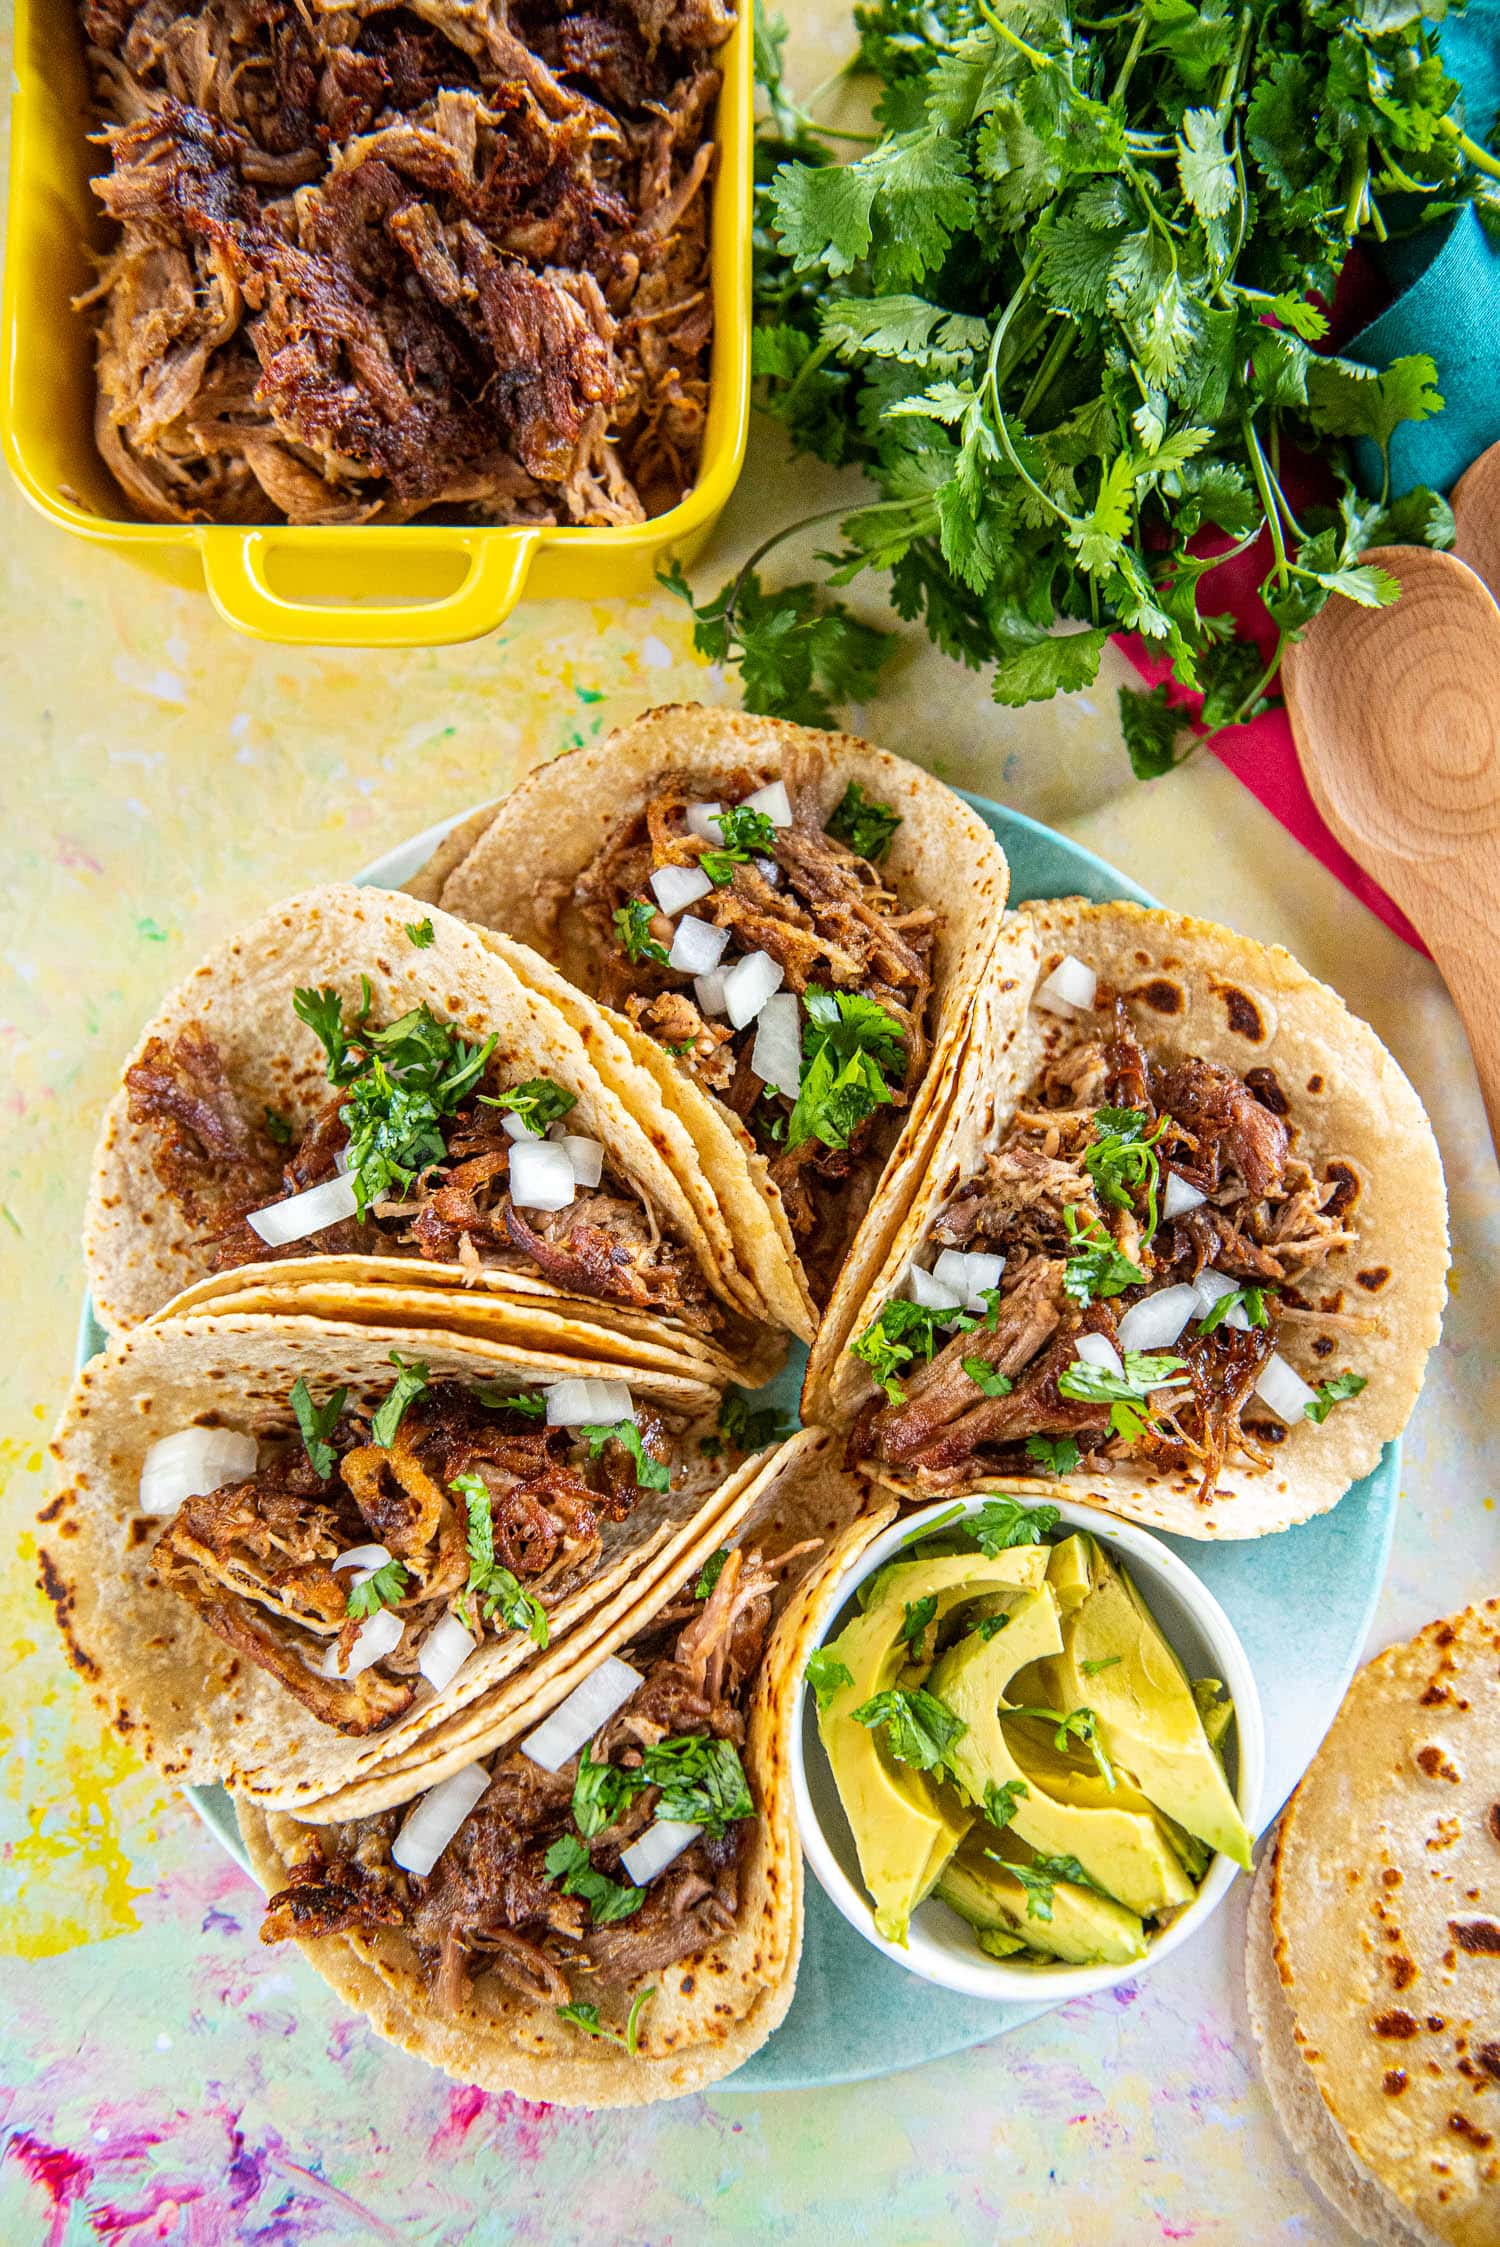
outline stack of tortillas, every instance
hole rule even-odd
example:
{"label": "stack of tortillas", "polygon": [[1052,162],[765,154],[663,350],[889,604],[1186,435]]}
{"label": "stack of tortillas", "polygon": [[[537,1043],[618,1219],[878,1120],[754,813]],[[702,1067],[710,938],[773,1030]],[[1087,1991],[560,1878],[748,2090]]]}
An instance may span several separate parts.
{"label": "stack of tortillas", "polygon": [[1327,2198],[1371,2243],[1446,2242],[1455,2247],[1496,2247],[1500,2240],[1500,1599],[1493,1599],[1384,1652],[1358,1676],[1263,1860],[1251,1901],[1247,1974],[1250,2013],[1271,2098],[1294,2152]]}

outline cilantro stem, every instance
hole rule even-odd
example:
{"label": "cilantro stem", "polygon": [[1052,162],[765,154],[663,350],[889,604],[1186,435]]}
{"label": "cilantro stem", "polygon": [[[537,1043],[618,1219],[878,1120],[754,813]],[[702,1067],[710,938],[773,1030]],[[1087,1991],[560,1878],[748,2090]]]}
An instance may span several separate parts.
{"label": "cilantro stem", "polygon": [[803,361],[778,401],[778,408],[783,409],[794,398],[808,377],[822,366],[835,348],[832,336],[824,336]]}
{"label": "cilantro stem", "polygon": [[1151,19],[1147,11],[1143,9],[1138,18],[1131,40],[1108,98],[1112,102],[1121,101],[1140,54]]}
{"label": "cilantro stem", "polygon": [[1438,129],[1454,142],[1473,165],[1490,176],[1500,178],[1500,160],[1478,144],[1447,115],[1438,120]]}
{"label": "cilantro stem", "polygon": [[1356,161],[1354,178],[1348,196],[1342,222],[1342,231],[1346,237],[1352,237],[1357,231],[1363,215],[1368,183],[1369,165],[1369,145],[1366,141],[1361,144]]}
{"label": "cilantro stem", "polygon": [[1039,364],[1018,410],[1021,420],[1029,420],[1071,352],[1077,339],[1077,330],[1070,319],[1062,324]]}
{"label": "cilantro stem", "polygon": [[980,14],[993,31],[1039,69],[1060,67],[1057,59],[1030,45],[1009,27],[985,0],[980,0]]}
{"label": "cilantro stem", "polygon": [[[998,372],[1001,349],[1011,321],[1029,294],[1041,262],[1038,254],[1025,269],[1018,285],[999,316],[991,340],[983,387],[1000,442],[1013,469],[1043,505],[1063,523],[1075,528],[1081,527],[1030,474],[1016,451],[999,397]],[[987,7],[981,7],[987,20],[995,21]]]}
{"label": "cilantro stem", "polygon": [[1238,86],[1253,22],[1252,12],[1247,8],[1241,11],[1238,37],[1234,53],[1226,67],[1215,106],[1216,115],[1222,118],[1227,114],[1232,98]]}
{"label": "cilantro stem", "polygon": [[1247,412],[1241,416],[1241,428],[1252,471],[1261,500],[1275,555],[1274,572],[1279,584],[1284,586],[1290,572],[1278,507],[1274,496],[1268,468],[1251,416]]}

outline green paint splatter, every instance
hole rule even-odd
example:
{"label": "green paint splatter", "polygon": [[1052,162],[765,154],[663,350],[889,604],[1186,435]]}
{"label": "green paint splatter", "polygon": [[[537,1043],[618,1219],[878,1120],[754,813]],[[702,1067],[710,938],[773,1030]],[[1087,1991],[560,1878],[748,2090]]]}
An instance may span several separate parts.
{"label": "green paint splatter", "polygon": [[147,941],[163,943],[168,940],[168,932],[149,916],[142,916],[137,919],[136,925],[139,934]]}
{"label": "green paint splatter", "polygon": [[586,704],[600,703],[604,698],[602,690],[582,687],[576,687],[575,692],[578,700]]}
{"label": "green paint splatter", "polygon": [[23,1237],[23,1228],[18,1218],[8,1204],[0,1202],[0,1214],[18,1237]]}

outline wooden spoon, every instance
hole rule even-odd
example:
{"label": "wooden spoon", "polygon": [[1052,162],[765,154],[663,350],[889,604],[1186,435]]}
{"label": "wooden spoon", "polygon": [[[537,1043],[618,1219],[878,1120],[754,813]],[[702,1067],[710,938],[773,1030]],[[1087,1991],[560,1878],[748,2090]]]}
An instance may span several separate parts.
{"label": "wooden spoon", "polygon": [[1464,1021],[1496,1147],[1500,1151],[1500,608],[1478,575],[1451,554],[1406,547],[1377,550],[1365,557],[1397,578],[1403,591],[1397,604],[1373,611],[1336,597],[1289,652],[1283,670],[1285,696],[1305,777],[1320,812],[1343,845],[1403,908],[1432,951]]}
{"label": "wooden spoon", "polygon": [[1467,470],[1454,489],[1452,503],[1455,525],[1455,553],[1484,579],[1492,593],[1500,600],[1500,442],[1487,449]]}

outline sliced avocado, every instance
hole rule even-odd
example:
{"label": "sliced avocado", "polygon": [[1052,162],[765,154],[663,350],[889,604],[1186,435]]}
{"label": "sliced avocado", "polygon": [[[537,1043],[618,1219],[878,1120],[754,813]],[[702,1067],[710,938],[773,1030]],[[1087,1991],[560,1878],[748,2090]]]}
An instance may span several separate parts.
{"label": "sliced avocado", "polygon": [[1081,1603],[1092,1588],[1091,1564],[1095,1542],[1085,1534],[1076,1532],[1050,1549],[1046,1573],[1062,1612],[1065,1616]]}
{"label": "sliced avocado", "polygon": [[1193,1889],[1152,1811],[1060,1801],[1029,1781],[1011,1748],[999,1708],[1014,1674],[1030,1662],[1061,1651],[1062,1633],[1056,1599],[1048,1583],[1018,1601],[1009,1626],[988,1641],[971,1632],[939,1659],[928,1680],[928,1689],[965,1722],[966,1730],[952,1751],[952,1766],[965,1795],[982,1803],[987,1784],[1021,1780],[1029,1790],[1019,1801],[1012,1824],[1015,1832],[1042,1853],[1075,1856],[1093,1881],[1140,1916],[1153,1916],[1192,1899]]}
{"label": "sliced avocado", "polygon": [[1017,1876],[985,1854],[984,1848],[971,1838],[945,1868],[935,1893],[978,1931],[994,1931],[1011,1939],[1006,1949],[1023,1946],[1070,1963],[1125,1963],[1145,1956],[1148,1942],[1140,1919],[1112,1899],[1064,1880],[1053,1885],[1051,1920],[1028,1916],[1026,1891]]}
{"label": "sliced avocado", "polygon": [[1053,1664],[1062,1708],[1086,1704],[1095,1711],[1100,1738],[1110,1758],[1125,1765],[1153,1804],[1193,1835],[1248,1868],[1252,1845],[1219,1759],[1205,1731],[1187,1675],[1130,1578],[1100,1546],[1095,1549],[1093,1590],[1064,1622],[1062,1651]]}
{"label": "sliced avocado", "polygon": [[1046,1577],[1047,1547],[1034,1546],[1003,1550],[991,1560],[975,1551],[889,1564],[873,1579],[874,1589],[865,1602],[866,1614],[885,1606],[893,1606],[900,1616],[907,1603],[935,1593],[937,1597],[936,1619],[939,1624],[953,1611],[989,1592],[1035,1587]]}
{"label": "sliced avocado", "polygon": [[874,1903],[877,1929],[888,1940],[905,1944],[910,1913],[925,1896],[972,1822],[972,1815],[925,1773],[892,1760],[872,1730],[854,1721],[853,1712],[896,1680],[909,1651],[900,1634],[906,1601],[898,1596],[853,1619],[826,1650],[850,1669],[851,1683],[838,1687],[818,1713],[819,1730],[856,1845],[863,1881]]}

